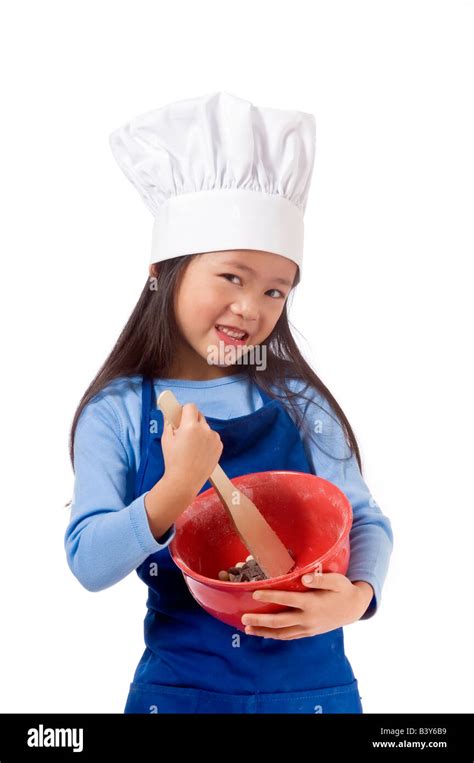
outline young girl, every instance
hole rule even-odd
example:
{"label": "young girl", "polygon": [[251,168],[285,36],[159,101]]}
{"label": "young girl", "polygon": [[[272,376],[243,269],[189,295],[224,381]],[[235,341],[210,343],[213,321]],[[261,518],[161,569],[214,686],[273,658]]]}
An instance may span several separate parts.
{"label": "young girl", "polygon": [[[125,706],[125,713],[362,713],[358,684],[344,650],[343,626],[373,616],[379,605],[393,543],[391,523],[375,503],[364,480],[357,442],[347,418],[333,396],[303,358],[289,328],[287,302],[302,275],[303,219],[314,160],[315,119],[310,114],[261,108],[227,93],[215,93],[148,112],[111,134],[111,146],[118,163],[142,195],[155,217],[149,281],[111,354],[81,400],[72,425],[70,446],[75,478],[71,518],[64,537],[68,563],[76,578],[90,591],[104,590],[135,570],[148,588],[144,626],[145,649],[136,669]],[[175,534],[175,520],[199,493],[211,487],[208,478],[218,461],[230,477],[267,470],[291,470],[316,474],[336,484],[349,499],[353,510],[348,574],[315,574],[304,592],[260,591],[259,600],[285,605],[281,613],[244,615],[245,634],[211,616],[194,600],[167,549]],[[155,400],[164,389],[171,389],[184,408],[178,429],[164,422]]]}

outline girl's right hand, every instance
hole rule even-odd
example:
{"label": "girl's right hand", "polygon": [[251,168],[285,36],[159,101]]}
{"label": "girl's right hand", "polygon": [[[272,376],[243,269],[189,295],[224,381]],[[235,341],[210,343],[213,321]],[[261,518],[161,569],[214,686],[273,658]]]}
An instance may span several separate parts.
{"label": "girl's right hand", "polygon": [[223,444],[218,433],[212,430],[193,402],[182,405],[182,413],[179,427],[174,430],[165,417],[163,434],[161,440],[165,469],[164,477],[172,484],[176,484],[181,490],[184,484],[189,485],[191,491],[197,494],[212,473],[220,458],[223,448]]}

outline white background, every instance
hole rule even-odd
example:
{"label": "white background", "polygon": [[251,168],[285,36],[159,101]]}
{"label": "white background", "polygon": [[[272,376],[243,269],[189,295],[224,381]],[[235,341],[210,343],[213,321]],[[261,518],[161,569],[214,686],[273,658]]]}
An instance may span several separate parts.
{"label": "white background", "polygon": [[67,450],[69,430],[78,401],[112,347],[135,304],[147,277],[153,218],[117,165],[108,146],[108,134],[137,114],[178,100],[223,90],[265,106],[314,112],[317,128],[315,171],[306,214],[305,279],[294,295],[292,317],[303,350],[347,414],[361,446],[366,480],[377,502],[393,523],[395,546],[379,612],[374,618],[345,627],[346,650],[358,680],[365,712],[473,712],[472,619],[473,500],[472,495],[472,286],[474,174],[473,53],[473,3],[468,1],[250,2],[23,2],[1,4],[0,61],[3,79],[0,109],[3,374],[2,405],[2,471],[0,712],[122,712],[133,672],[142,653],[146,589],[135,573],[109,589],[94,594],[81,587],[67,566],[63,543],[74,479]]}

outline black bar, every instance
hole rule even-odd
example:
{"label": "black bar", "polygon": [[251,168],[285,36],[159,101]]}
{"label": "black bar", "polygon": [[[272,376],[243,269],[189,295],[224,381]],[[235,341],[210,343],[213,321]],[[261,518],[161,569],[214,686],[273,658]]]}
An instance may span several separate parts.
{"label": "black bar", "polygon": [[289,715],[275,714],[203,715],[145,714],[7,714],[0,714],[0,763],[17,763],[24,760],[76,761],[147,761],[159,763],[163,756],[181,756],[186,749],[191,749],[190,763],[198,756],[218,756],[224,763],[234,763],[248,756],[259,754],[267,757],[274,748],[279,760],[284,755],[295,757],[295,763],[311,763],[322,760],[329,763],[346,755],[346,763],[353,763],[355,756],[398,759],[408,753],[418,760],[474,761],[473,714],[339,714]]}

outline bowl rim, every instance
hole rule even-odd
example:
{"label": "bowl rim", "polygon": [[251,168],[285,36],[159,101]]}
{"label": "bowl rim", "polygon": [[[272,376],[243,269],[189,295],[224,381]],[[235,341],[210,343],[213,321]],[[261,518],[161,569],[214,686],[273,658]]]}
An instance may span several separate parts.
{"label": "bowl rim", "polygon": [[[257,581],[239,582],[225,581],[208,577],[192,570],[177,554],[174,549],[176,542],[176,535],[168,545],[169,552],[174,562],[184,575],[190,576],[193,580],[224,591],[228,590],[251,591],[269,587],[274,587],[275,581],[290,582],[313,570],[318,565],[322,564],[333,552],[337,545],[343,546],[350,532],[353,521],[353,514],[351,502],[345,494],[338,486],[322,477],[308,472],[300,472],[293,470],[268,470],[260,472],[255,472],[231,478],[231,481],[243,480],[251,476],[260,476],[266,474],[294,474],[299,476],[303,475],[323,482],[335,489],[342,497],[347,509],[345,525],[341,534],[335,543],[321,556],[301,568],[282,575]],[[190,507],[197,499],[216,491],[212,486],[202,493],[199,493],[189,505]],[[188,510],[186,508],[180,517]]]}

